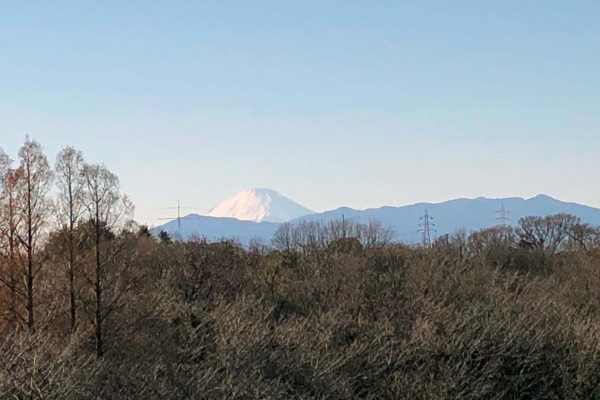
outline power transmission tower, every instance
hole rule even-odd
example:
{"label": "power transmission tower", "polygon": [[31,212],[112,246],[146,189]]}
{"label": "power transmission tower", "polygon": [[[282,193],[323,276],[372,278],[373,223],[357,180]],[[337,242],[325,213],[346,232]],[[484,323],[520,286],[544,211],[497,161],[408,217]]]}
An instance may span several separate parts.
{"label": "power transmission tower", "polygon": [[172,217],[168,217],[158,218],[160,220],[171,220],[176,219],[177,221],[177,227],[178,233],[180,232],[181,228],[181,202],[178,198],[177,201],[177,206],[175,207],[168,207],[164,209],[176,209],[177,211],[177,216],[176,218]]}
{"label": "power transmission tower", "polygon": [[421,245],[428,248],[431,247],[431,232],[436,232],[435,228],[432,228],[436,225],[432,222],[434,218],[429,214],[426,208],[424,216],[420,217],[421,222],[419,225],[420,228],[419,231],[421,234]]}
{"label": "power transmission tower", "polygon": [[178,198],[177,201],[177,218],[178,232],[180,232],[181,228],[181,202]]}
{"label": "power transmission tower", "polygon": [[178,198],[177,200],[177,206],[175,207],[168,207],[164,209],[168,209],[175,210],[177,211],[177,216],[175,217],[171,217],[157,218],[160,220],[177,220],[177,231],[180,235],[181,231],[181,220],[182,222],[181,211],[182,209],[199,210],[200,210],[200,208],[194,207],[182,207],[181,202]]}
{"label": "power transmission tower", "polygon": [[501,227],[505,228],[509,225],[510,217],[510,211],[507,211],[504,207],[504,205],[502,201],[500,209],[495,211],[496,215],[497,215],[496,219]]}

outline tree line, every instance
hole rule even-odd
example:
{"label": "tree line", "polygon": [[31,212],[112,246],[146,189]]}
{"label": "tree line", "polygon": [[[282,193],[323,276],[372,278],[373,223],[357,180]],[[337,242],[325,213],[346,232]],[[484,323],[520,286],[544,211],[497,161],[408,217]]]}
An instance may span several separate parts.
{"label": "tree line", "polygon": [[600,398],[600,228],[587,225],[569,214],[522,218],[515,227],[504,226],[440,236],[428,248],[393,242],[391,232],[376,221],[362,223],[346,220],[281,225],[270,243],[252,242],[248,247],[226,240],[210,243],[201,238],[179,240],[162,231],[158,236],[131,221],[132,204],[120,191],[118,178],[103,165],[88,164],[78,150],[63,148],[52,167],[37,142],[27,138],[14,161],[0,151],[0,398],[23,399],[389,399],[565,399]]}

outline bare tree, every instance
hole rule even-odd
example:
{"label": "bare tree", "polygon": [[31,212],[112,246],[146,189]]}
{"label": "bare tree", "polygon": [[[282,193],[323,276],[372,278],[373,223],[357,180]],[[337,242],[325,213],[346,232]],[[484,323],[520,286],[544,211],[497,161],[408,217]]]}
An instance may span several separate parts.
{"label": "bare tree", "polygon": [[572,226],[572,227],[569,233],[569,241],[568,246],[570,250],[581,250],[586,251],[596,248],[600,245],[600,227],[594,227],[585,223],[580,223]]}
{"label": "bare tree", "polygon": [[84,192],[84,202],[93,231],[92,233],[94,253],[93,260],[93,275],[87,279],[92,286],[93,300],[93,316],[91,320],[95,330],[96,348],[96,355],[101,358],[104,353],[102,328],[104,320],[111,311],[105,307],[103,296],[105,281],[105,267],[109,261],[109,252],[103,245],[109,236],[108,233],[132,211],[132,206],[129,200],[120,194],[118,177],[103,166],[83,164]]}
{"label": "bare tree", "polygon": [[17,233],[21,226],[22,218],[17,209],[18,199],[18,187],[22,184],[23,170],[22,168],[13,169],[9,167],[4,173],[3,178],[3,184],[2,201],[0,209],[2,213],[2,218],[0,218],[0,231],[4,239],[6,250],[5,263],[5,267],[0,275],[0,279],[4,285],[8,288],[9,294],[8,319],[10,324],[14,326],[22,320],[21,314],[19,312],[18,299],[25,296],[24,289],[18,278],[18,268],[17,264],[20,258],[19,244],[17,238]]}
{"label": "bare tree", "polygon": [[283,222],[285,223],[280,224],[278,228],[274,234],[272,240],[272,244],[276,249],[288,252],[292,251],[296,245],[297,239],[294,237],[297,231],[292,224],[288,222]]}
{"label": "bare tree", "polygon": [[514,243],[514,233],[512,227],[497,226],[486,228],[471,233],[466,242],[467,253],[471,256],[481,254],[495,247],[502,246],[512,246]]}
{"label": "bare tree", "polygon": [[519,226],[517,232],[522,241],[528,243],[532,246],[543,250],[549,254],[554,254],[561,249],[570,235],[574,226],[580,225],[580,220],[575,216],[568,214],[561,213],[561,214],[550,215],[545,217],[533,216],[524,217],[519,220]]}
{"label": "bare tree", "polygon": [[6,201],[7,197],[6,183],[11,164],[11,161],[8,155],[7,155],[0,146],[0,257],[5,258],[7,252],[6,248],[8,247],[6,241]]}
{"label": "bare tree", "polygon": [[65,237],[67,266],[68,272],[70,324],[70,331],[74,332],[76,328],[77,316],[77,309],[75,289],[76,248],[75,231],[75,227],[81,216],[83,209],[83,157],[80,151],[75,150],[73,147],[65,147],[58,155],[55,167],[55,172],[59,191],[57,201],[57,217]]}
{"label": "bare tree", "polygon": [[[6,173],[10,167],[11,163],[10,157],[9,157],[4,151],[0,146],[0,177],[4,177]],[[3,187],[3,179],[0,179],[0,192],[2,191]]]}
{"label": "bare tree", "polygon": [[393,234],[392,230],[383,226],[378,220],[370,220],[366,224],[344,219],[325,221],[327,222],[303,220],[296,224],[292,224],[288,222],[281,224],[273,235],[272,244],[276,249],[288,251],[302,249],[305,253],[308,248],[325,248],[331,243],[340,240],[351,238],[357,239],[363,246],[372,247],[380,247],[389,244],[392,240]]}
{"label": "bare tree", "polygon": [[23,230],[17,230],[17,238],[25,253],[25,259],[23,263],[23,270],[25,277],[27,324],[29,331],[34,329],[34,284],[35,278],[43,263],[36,260],[36,251],[51,213],[51,202],[48,194],[52,181],[53,176],[47,159],[37,141],[26,138],[25,142],[19,151],[20,168],[22,172],[22,184],[18,186],[18,201],[17,206],[23,220]]}
{"label": "bare tree", "polygon": [[8,309],[8,320],[13,325],[17,323],[16,310],[16,296],[15,255],[15,240],[16,226],[15,221],[16,187],[15,172],[11,167],[12,160],[0,148],[0,262],[2,269],[0,272],[0,279],[8,291],[9,304]]}
{"label": "bare tree", "polygon": [[359,240],[367,247],[382,247],[391,243],[393,236],[393,229],[384,226],[380,221],[371,219],[365,224],[359,224],[357,228]]}

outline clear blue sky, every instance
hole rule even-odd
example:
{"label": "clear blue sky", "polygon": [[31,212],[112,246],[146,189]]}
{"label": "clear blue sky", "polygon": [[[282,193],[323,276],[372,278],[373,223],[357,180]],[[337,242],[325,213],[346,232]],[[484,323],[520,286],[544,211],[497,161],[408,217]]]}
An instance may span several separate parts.
{"label": "clear blue sky", "polygon": [[14,156],[26,133],[40,141],[52,158],[67,143],[81,149],[89,162],[103,162],[120,177],[123,190],[135,200],[137,218],[153,225],[179,197],[186,204],[206,209],[244,187],[270,187],[317,211],[345,205],[358,208],[480,196],[530,196],[543,192],[559,198],[600,207],[600,1],[447,1],[425,2],[379,1],[197,1],[17,1],[0,3],[0,146]]}

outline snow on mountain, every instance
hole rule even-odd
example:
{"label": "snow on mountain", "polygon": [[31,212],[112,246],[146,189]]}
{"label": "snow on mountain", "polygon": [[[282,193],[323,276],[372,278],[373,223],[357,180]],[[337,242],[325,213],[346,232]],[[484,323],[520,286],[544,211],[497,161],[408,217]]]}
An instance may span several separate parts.
{"label": "snow on mountain", "polygon": [[250,189],[244,190],[227,199],[210,210],[207,215],[211,217],[224,217],[235,218],[239,220],[259,222],[283,222],[313,213],[314,212],[293,201],[275,191],[270,189],[261,188],[259,189]]}

